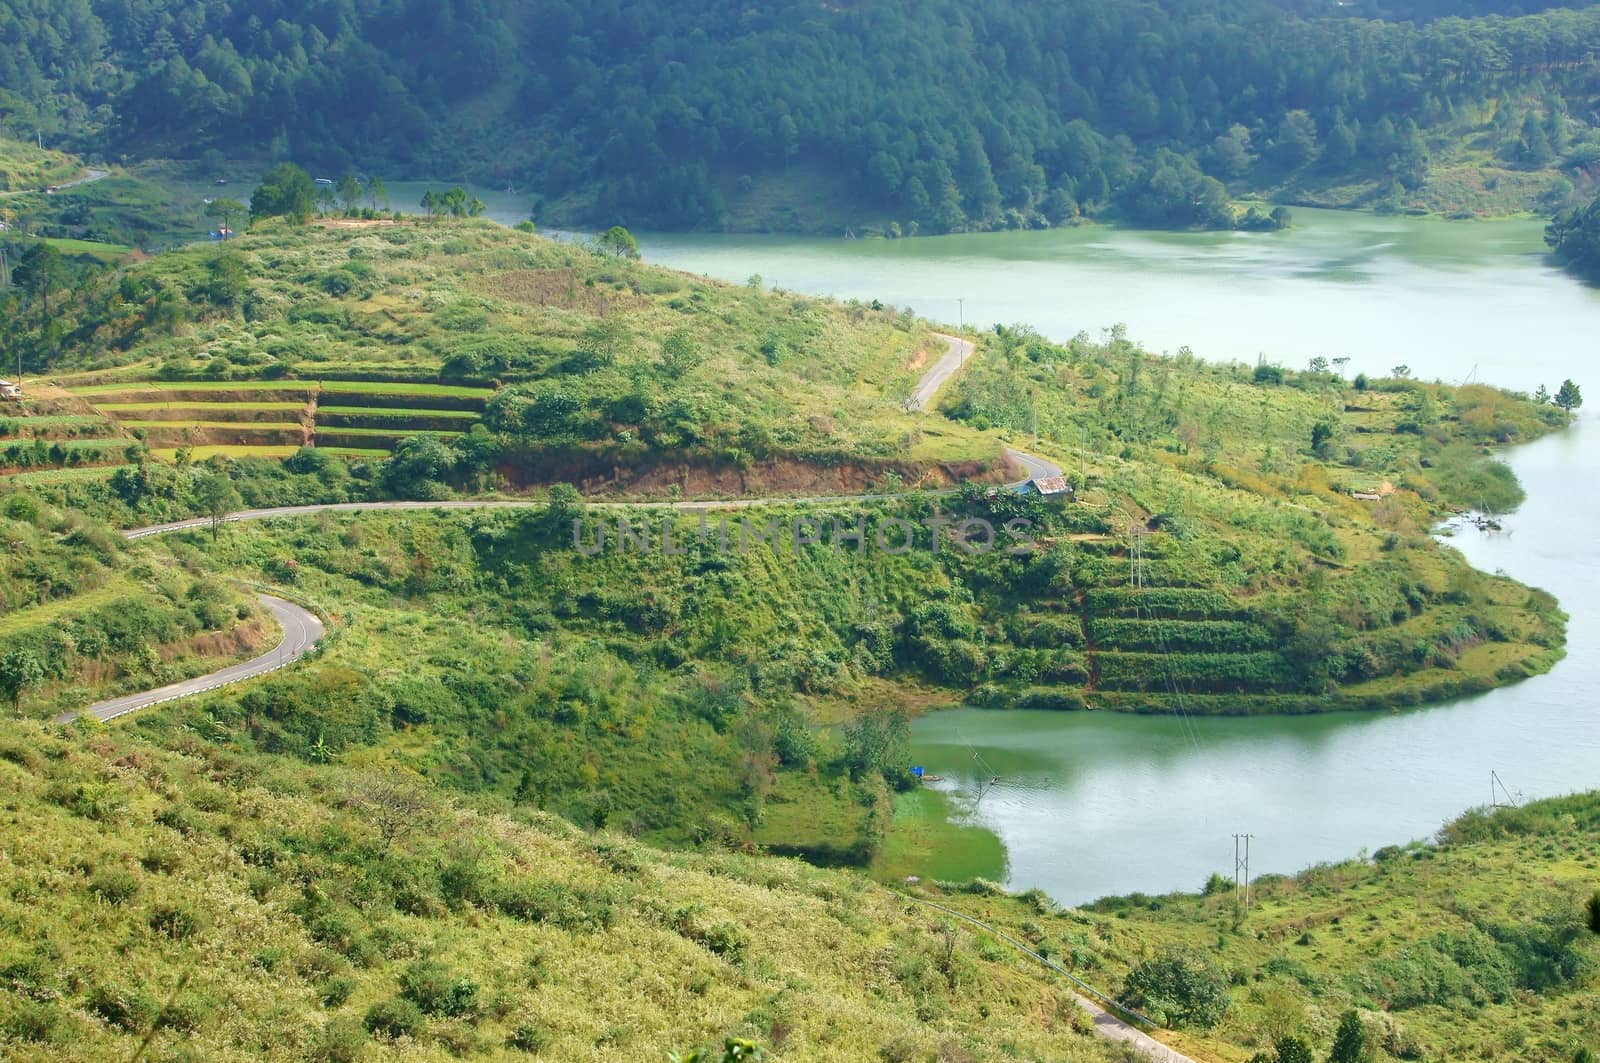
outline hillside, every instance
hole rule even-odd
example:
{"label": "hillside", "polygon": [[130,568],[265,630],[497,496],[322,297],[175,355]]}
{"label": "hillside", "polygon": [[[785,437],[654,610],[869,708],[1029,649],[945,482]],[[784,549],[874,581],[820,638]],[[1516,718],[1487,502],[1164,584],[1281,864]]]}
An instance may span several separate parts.
{"label": "hillside", "polygon": [[653,464],[725,461],[757,474],[800,456],[835,469],[835,483],[862,482],[891,468],[913,482],[926,474],[948,481],[940,462],[993,463],[1000,447],[956,425],[924,425],[903,407],[920,364],[944,348],[925,325],[882,305],[838,305],[718,284],[480,222],[437,224],[363,223],[299,230],[271,226],[223,245],[198,245],[157,257],[120,279],[109,274],[64,305],[44,328],[44,299],[35,299],[21,343],[25,371],[50,366],[74,397],[168,452],[212,446],[277,447],[277,457],[312,439],[358,457],[387,452],[404,436],[424,431],[465,445],[478,422],[507,439],[509,454],[479,456],[480,472],[527,477],[531,451],[561,479],[646,478]]}
{"label": "hillside", "polygon": [[[0,496],[7,542],[1,673],[20,719],[0,727],[0,771],[12,777],[0,844],[17,870],[0,962],[0,1048],[43,1058],[131,1053],[139,1040],[214,1056],[640,1056],[748,1035],[787,1059],[1108,1059],[1077,1033],[1064,990],[989,938],[894,897],[859,873],[887,874],[896,791],[911,791],[907,714],[946,704],[1237,713],[1399,708],[1485,689],[1548,669],[1564,651],[1565,619],[1551,595],[1472,569],[1429,531],[1452,508],[1515,509],[1522,488],[1489,449],[1561,429],[1568,415],[1540,397],[1391,377],[1344,379],[1338,366],[1215,365],[1143,351],[1118,329],[1060,344],[1004,326],[984,336],[925,410],[904,401],[951,340],[905,312],[710,281],[475,220],[259,224],[240,238],[112,264],[56,259],[37,241],[7,305],[28,374],[6,430],[19,438]],[[1188,1016],[1160,993],[1138,992],[1140,962],[1171,945],[1195,960],[1217,940],[1233,975],[1200,973],[1212,1007],[1232,1001],[1214,1034],[1179,1033],[1195,1060],[1236,1060],[1265,1043],[1258,1012],[1296,1016],[1321,1040],[1346,1006],[1401,1014],[1393,1051],[1448,1044],[1425,1020],[1537,990],[1546,1000],[1513,1050],[1562,1043],[1587,968],[1566,963],[1555,982],[1513,968],[1549,940],[1506,918],[1454,938],[1353,984],[1354,954],[1327,948],[1336,976],[1282,963],[1282,926],[1323,918],[1266,885],[1279,936],[1216,940],[1217,898],[1171,925],[1141,899],[1085,914],[934,885],[931,893],[995,918],[1103,985],[1177,1026]],[[246,592],[267,584],[326,619],[324,645],[290,668],[99,727],[41,722],[96,697],[209,670],[276,641]],[[107,527],[297,503],[412,499],[469,502],[458,511],[302,514],[124,541]],[[1007,492],[1008,444],[1069,467],[1073,502]],[[984,549],[925,522],[937,516],[1027,530],[1025,549]],[[1501,981],[1416,994],[1463,948]],[[71,460],[72,432],[97,455]],[[859,520],[861,549],[838,545]]]}
{"label": "hillside", "polygon": [[1177,953],[1194,969],[1213,972],[1232,988],[1230,1006],[1211,1029],[1191,1027],[1190,1037],[1229,1061],[1286,1058],[1273,1049],[1278,1038],[1295,1036],[1325,1060],[1344,1013],[1357,1012],[1370,1055],[1371,1060],[1499,1060],[1532,1063],[1590,1063],[1600,1042],[1600,1020],[1592,1006],[1600,974],[1600,922],[1589,926],[1590,900],[1600,889],[1600,794],[1590,793],[1507,808],[1474,810],[1443,826],[1433,841],[1383,845],[1370,855],[1255,881],[1247,910],[1237,903],[1232,878],[1214,877],[1204,893],[1106,898],[1081,911],[1059,911],[1031,896],[1026,904],[971,889],[934,891],[941,901],[982,917],[1092,979],[1119,979],[1146,959]]}
{"label": "hillside", "polygon": [[[223,692],[198,708],[252,747],[300,757],[384,755],[461,790],[535,802],[581,822],[617,822],[656,842],[758,844],[830,864],[883,867],[892,787],[906,784],[903,733],[889,709],[949,703],[1238,714],[1407,707],[1487,689],[1547,670],[1563,653],[1564,619],[1552,596],[1473,569],[1428,532],[1453,507],[1515,508],[1521,487],[1485,449],[1560,428],[1560,409],[1487,387],[1341,378],[1331,367],[1221,366],[1149,354],[1119,333],[1057,346],[1023,330],[998,329],[937,396],[938,410],[907,410],[902,397],[947,342],[907,314],[706,281],[485,222],[279,227],[97,273],[57,294],[51,317],[24,303],[18,339],[56,375],[31,385],[13,433],[49,433],[62,417],[105,439],[77,462],[42,441],[17,444],[10,491],[129,526],[247,507],[390,499],[484,498],[523,503],[523,510],[320,517],[192,532],[137,545],[135,557],[296,591],[331,619],[335,637],[321,656],[261,691]],[[1007,441],[1070,465],[1078,502],[1067,506],[995,491]],[[1024,523],[1022,549],[974,550],[928,527],[932,519]],[[626,506],[736,498],[743,508],[699,515]],[[25,693],[24,713],[47,717],[64,694],[53,687]],[[657,547],[621,548],[620,520]],[[859,520],[863,549],[829,544]],[[799,495],[819,499],[749,509],[751,502]]]}
{"label": "hillside", "polygon": [[1600,147],[1594,124],[1600,14],[1591,6],[1474,4],[1452,20],[1436,5],[1173,2],[1107,5],[1084,1],[829,5],[786,2],[741,12],[711,2],[592,4],[486,2],[274,3],[269,15],[219,2],[147,5],[138,15],[105,0],[29,3],[7,9],[0,30],[13,45],[0,62],[0,128],[21,139],[40,129],[87,153],[190,159],[215,172],[231,158],[296,159],[334,177],[347,170],[418,179],[470,179],[522,189],[541,223],[908,233],[1057,225],[1100,216],[1161,228],[1249,226],[1229,197],[1449,213],[1500,213],[1557,208],[1591,185]]}
{"label": "hillside", "polygon": [[37,191],[78,175],[81,171],[77,160],[70,155],[59,151],[46,151],[26,142],[0,137],[0,194],[9,195],[24,191]]}
{"label": "hillside", "polygon": [[197,734],[162,749],[121,730],[56,733],[10,720],[0,724],[0,772],[8,798],[0,822],[9,885],[0,901],[0,1052],[12,1059],[198,1058],[215,1059],[665,1059],[668,1052],[748,1036],[785,1060],[1109,1060],[1120,1058],[1074,1027],[1076,1008],[1060,985],[1020,966],[1011,950],[914,908],[861,879],[760,856],[660,853],[619,834],[589,833],[547,814],[463,808],[414,777],[372,767],[315,767],[241,752]]}

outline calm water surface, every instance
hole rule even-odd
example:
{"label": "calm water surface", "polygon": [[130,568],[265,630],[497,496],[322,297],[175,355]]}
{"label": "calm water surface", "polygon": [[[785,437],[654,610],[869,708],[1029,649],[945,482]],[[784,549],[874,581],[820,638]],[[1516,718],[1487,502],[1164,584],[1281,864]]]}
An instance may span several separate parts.
{"label": "calm water surface", "polygon": [[[1571,430],[1509,454],[1530,499],[1500,535],[1465,531],[1453,541],[1476,564],[1555,591],[1571,617],[1568,658],[1549,675],[1472,699],[1403,714],[1224,720],[965,710],[925,716],[913,728],[918,760],[946,779],[959,814],[996,832],[1007,847],[1010,886],[1039,886],[1069,904],[1109,893],[1198,888],[1213,870],[1231,874],[1234,832],[1253,833],[1252,873],[1282,872],[1431,834],[1446,818],[1489,800],[1491,769],[1522,799],[1600,786],[1600,493],[1600,422],[1586,415]],[[1173,351],[1184,345],[1212,360],[1267,358],[1297,367],[1313,356],[1350,357],[1349,373],[1409,365],[1418,375],[1455,381],[1471,378],[1526,390],[1571,376],[1600,398],[1600,297],[1544,263],[1538,222],[1453,223],[1296,209],[1297,228],[1274,234],[1159,234],[1100,229],[864,241],[764,236],[645,236],[640,245],[649,260],[734,281],[759,273],[768,285],[844,298],[877,299],[938,319],[976,324],[1027,322],[1057,340],[1120,323],[1151,348]],[[1004,781],[978,801],[978,782],[991,773]]]}

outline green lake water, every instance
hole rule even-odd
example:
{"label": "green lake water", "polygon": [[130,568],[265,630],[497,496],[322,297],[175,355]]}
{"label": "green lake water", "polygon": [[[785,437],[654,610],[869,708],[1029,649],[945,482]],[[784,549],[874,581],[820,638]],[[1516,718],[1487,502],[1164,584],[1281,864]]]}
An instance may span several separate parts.
{"label": "green lake water", "polygon": [[[1490,799],[1491,770],[1523,799],[1600,786],[1600,498],[1600,421],[1585,413],[1571,430],[1508,454],[1530,497],[1501,534],[1465,531],[1452,540],[1475,564],[1554,591],[1571,617],[1568,658],[1549,675],[1471,699],[1402,714],[1222,719],[963,710],[925,715],[912,730],[917,760],[942,777],[948,801],[910,804],[903,814],[941,816],[994,833],[1005,846],[1004,878],[1015,889],[1038,886],[1068,904],[1110,893],[1198,889],[1213,870],[1232,875],[1235,832],[1253,834],[1251,871],[1284,873],[1430,834],[1446,819]],[[1125,323],[1132,337],[1159,351],[1188,346],[1201,357],[1303,365],[1310,356],[1350,357],[1349,372],[1381,373],[1400,363],[1427,378],[1472,379],[1528,390],[1572,377],[1600,398],[1600,296],[1544,262],[1538,221],[1461,223],[1297,209],[1295,229],[1272,234],[1163,234],[1099,228],[870,241],[772,236],[644,235],[640,247],[650,261],[734,281],[759,273],[771,287],[908,306],[934,319],[981,324],[1026,322],[1055,339]],[[994,847],[972,832],[938,832],[926,835],[954,839],[921,870],[944,877],[996,872]],[[978,799],[981,782],[994,774],[1002,781]]]}

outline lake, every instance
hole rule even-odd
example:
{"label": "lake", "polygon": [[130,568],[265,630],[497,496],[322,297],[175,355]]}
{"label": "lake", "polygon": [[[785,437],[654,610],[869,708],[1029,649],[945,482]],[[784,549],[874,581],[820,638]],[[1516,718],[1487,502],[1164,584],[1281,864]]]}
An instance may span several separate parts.
{"label": "lake", "polygon": [[[994,831],[1006,849],[1003,872],[975,853],[972,873],[1000,873],[1013,888],[1041,887],[1062,902],[1076,903],[1111,893],[1196,890],[1213,870],[1232,876],[1235,833],[1252,833],[1251,874],[1283,873],[1428,835],[1460,811],[1491,800],[1491,770],[1516,801],[1600,786],[1600,503],[1590,478],[1600,466],[1600,423],[1586,414],[1568,431],[1508,454],[1530,497],[1501,533],[1461,532],[1452,540],[1475,564],[1554,591],[1571,617],[1568,658],[1550,674],[1474,698],[1401,714],[1219,719],[961,710],[924,715],[912,730],[917,761],[942,777],[957,819]],[[1298,367],[1314,356],[1351,358],[1347,372],[1385,373],[1399,363],[1428,378],[1554,390],[1565,376],[1600,390],[1593,357],[1600,332],[1600,292],[1583,287],[1544,261],[1541,222],[1456,222],[1295,209],[1295,229],[1265,234],[1169,234],[1098,228],[857,241],[779,236],[645,235],[639,241],[648,260],[737,282],[759,273],[768,286],[843,298],[879,299],[952,324],[1028,323],[1056,340],[1123,322],[1132,337],[1159,351],[1189,348],[1210,360],[1267,360]],[[992,774],[1003,780],[979,799],[980,782]]]}

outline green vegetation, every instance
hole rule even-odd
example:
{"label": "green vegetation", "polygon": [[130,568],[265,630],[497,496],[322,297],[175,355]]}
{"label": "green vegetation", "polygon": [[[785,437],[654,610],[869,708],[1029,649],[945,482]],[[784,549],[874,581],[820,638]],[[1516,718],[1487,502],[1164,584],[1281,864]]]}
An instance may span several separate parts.
{"label": "green vegetation", "polygon": [[[438,485],[472,486],[498,465],[520,473],[563,452],[564,478],[586,481],[607,468],[659,483],[669,462],[683,467],[681,489],[741,493],[752,478],[832,493],[894,472],[907,481],[948,482],[958,461],[969,475],[996,461],[999,445],[948,423],[931,431],[901,404],[918,367],[943,347],[924,325],[891,309],[778,297],[695,279],[484,223],[456,222],[308,231],[269,227],[219,245],[185,248],[127,269],[59,275],[19,290],[17,328],[6,355],[20,349],[24,370],[76,371],[63,381],[70,395],[136,427],[153,448],[286,445],[304,441],[285,430],[265,439],[261,403],[304,397],[305,440],[324,429],[381,431],[392,443],[419,431],[466,432],[481,417],[494,438],[485,442],[469,433],[451,444]],[[85,287],[64,314],[44,313],[71,283]],[[238,404],[234,416],[216,417],[218,402]],[[345,447],[356,437],[334,432],[328,441]],[[154,417],[152,402],[171,405]]]}
{"label": "green vegetation", "polygon": [[0,1050],[14,1057],[131,1058],[147,1039],[158,1059],[192,1050],[213,1058],[277,1056],[323,1060],[460,1057],[665,1060],[669,1051],[717,1050],[731,1037],[792,1059],[1043,1059],[1074,1063],[1121,1058],[1075,1028],[1065,991],[983,937],[907,908],[895,895],[849,875],[733,852],[663,854],[619,833],[586,831],[537,810],[463,806],[394,767],[321,766],[241,753],[228,742],[195,733],[165,748],[124,730],[50,733],[33,724],[0,722],[0,772],[9,801],[0,818],[0,843],[13,865],[0,909],[10,929],[0,944]]}
{"label": "green vegetation", "polygon": [[[1229,193],[1391,209],[1519,211],[1564,206],[1598,156],[1588,67],[1600,36],[1600,14],[1586,4],[1500,18],[1501,4],[1473,5],[1489,17],[1454,18],[1458,5],[1220,2],[1105,5],[1082,0],[874,5],[871,10],[780,2],[756,18],[730,17],[715,5],[628,2],[615,10],[563,3],[531,19],[511,0],[285,2],[264,33],[249,12],[218,2],[129,10],[83,0],[7,10],[0,129],[22,140],[39,130],[80,150],[147,157],[298,159],[329,175],[328,198],[350,210],[365,192],[353,170],[456,174],[532,188],[540,220],[672,227],[826,228],[897,233],[1069,224],[1084,216],[1118,216],[1142,225],[1268,228],[1278,221],[1231,206]],[[544,60],[551,33],[582,44],[559,70]],[[255,212],[302,214],[316,191],[297,179],[293,209]]]}
{"label": "green vegetation", "polygon": [[[1443,827],[1434,843],[1386,846],[1369,858],[1315,867],[1290,877],[1268,876],[1255,880],[1248,911],[1238,906],[1230,881],[1203,894],[1106,898],[1081,911],[1055,909],[1032,894],[1013,900],[945,887],[942,902],[982,916],[1094,981],[1122,983],[1127,999],[1205,1001],[1210,1031],[1197,1038],[1218,1060],[1283,1060],[1286,1040],[1308,1047],[1313,1059],[1571,1061],[1600,1039],[1600,1021],[1591,1005],[1600,966],[1600,949],[1585,925],[1585,903],[1600,876],[1600,792],[1470,813]],[[1180,1006],[1173,1021],[1190,1013]]]}
{"label": "green vegetation", "polygon": [[64,152],[42,150],[25,139],[12,139],[0,136],[0,193],[39,190],[79,175],[80,167],[78,160]]}
{"label": "green vegetation", "polygon": [[1566,268],[1592,281],[1600,280],[1600,195],[1586,206],[1575,206],[1556,215],[1546,229],[1545,238],[1555,256]]}
{"label": "green vegetation", "polygon": [[[44,717],[81,706],[96,696],[146,689],[215,669],[221,661],[254,655],[274,632],[250,600],[221,578],[203,572],[191,556],[187,565],[173,565],[174,556],[165,552],[162,565],[146,551],[124,547],[120,536],[79,515],[40,505],[27,496],[12,494],[0,512],[0,532],[11,547],[0,559],[0,635],[6,648],[0,656],[0,693],[16,713]],[[192,478],[203,499],[207,483],[216,485],[216,474],[196,469]]]}

